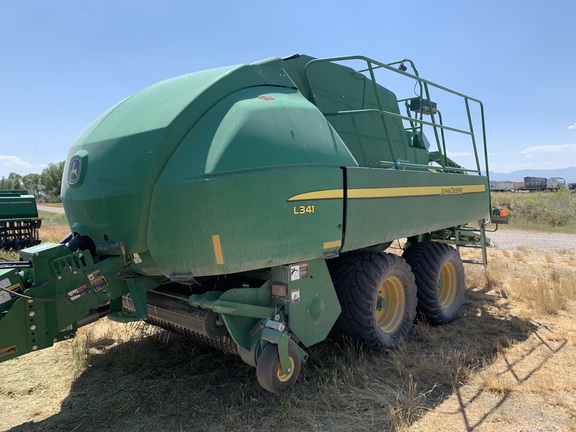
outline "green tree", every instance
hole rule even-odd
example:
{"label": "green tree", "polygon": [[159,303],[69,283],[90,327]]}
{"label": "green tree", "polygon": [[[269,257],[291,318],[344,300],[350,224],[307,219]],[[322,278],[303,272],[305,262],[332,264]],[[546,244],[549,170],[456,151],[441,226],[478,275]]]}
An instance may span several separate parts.
{"label": "green tree", "polygon": [[30,193],[34,194],[38,198],[40,194],[42,184],[41,183],[41,178],[40,174],[31,173],[23,176],[22,180],[24,184],[24,188]]}
{"label": "green tree", "polygon": [[6,177],[2,177],[0,180],[0,189],[4,190],[23,189],[24,185],[23,186],[22,176],[16,173],[12,172]]}
{"label": "green tree", "polygon": [[8,181],[10,185],[10,189],[19,190],[23,189],[24,187],[22,179],[22,176],[16,173],[12,172],[11,172],[8,177]]}
{"label": "green tree", "polygon": [[48,201],[57,202],[61,201],[60,190],[61,192],[61,185],[64,167],[64,161],[56,163],[50,163],[42,172],[40,176],[43,187],[43,191],[45,194]]}

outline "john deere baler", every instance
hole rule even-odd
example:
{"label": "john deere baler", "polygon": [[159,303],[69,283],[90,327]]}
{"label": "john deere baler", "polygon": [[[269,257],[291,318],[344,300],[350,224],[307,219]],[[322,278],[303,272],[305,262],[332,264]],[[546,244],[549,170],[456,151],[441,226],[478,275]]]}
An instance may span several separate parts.
{"label": "john deere baler", "polygon": [[[464,290],[463,264],[454,246],[484,246],[484,220],[490,209],[488,184],[476,149],[478,140],[485,145],[481,104],[477,100],[421,79],[414,67],[407,73],[408,60],[387,65],[364,57],[328,59],[294,56],[194,73],[158,83],[118,103],[93,122],[70,148],[64,172],[62,198],[72,235],[62,244],[44,244],[21,251],[21,259],[0,269],[0,360],[6,360],[73,336],[78,327],[105,316],[120,321],[145,320],[240,356],[255,368],[261,386],[275,393],[290,388],[298,378],[301,362],[307,358],[306,348],[324,340],[333,327],[375,350],[394,345],[409,332],[418,306],[431,323],[442,324],[457,317]],[[470,170],[447,158],[445,131],[468,139],[477,159]],[[431,94],[432,90],[464,100],[464,126],[447,125]],[[379,71],[406,79],[417,92],[404,100],[376,82]],[[403,256],[383,252],[396,239],[407,239]],[[470,104],[480,106],[480,135],[475,134]],[[466,223],[480,219],[479,234]],[[353,69],[346,62],[365,65]]]}

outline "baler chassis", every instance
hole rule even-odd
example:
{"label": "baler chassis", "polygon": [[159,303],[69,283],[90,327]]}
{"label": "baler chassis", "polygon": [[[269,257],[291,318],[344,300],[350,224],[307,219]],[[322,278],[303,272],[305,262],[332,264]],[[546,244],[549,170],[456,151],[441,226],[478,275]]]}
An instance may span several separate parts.
{"label": "baler chassis", "polygon": [[[410,59],[386,64],[361,56],[318,59],[300,55],[201,72],[162,82],[124,100],[94,122],[71,147],[64,171],[62,198],[72,235],[62,244],[48,243],[21,249],[19,262],[0,266],[0,362],[75,336],[78,328],[106,316],[121,323],[143,320],[238,356],[255,368],[259,384],[275,394],[294,386],[310,346],[324,341],[332,330],[376,351],[395,346],[410,332],[417,312],[434,326],[457,320],[465,292],[464,265],[457,249],[464,247],[482,248],[482,259],[471,262],[487,265],[486,230],[491,210],[483,104],[478,100],[422,79]],[[38,230],[39,224],[29,226],[3,225],[11,234],[0,238],[0,245],[17,248]],[[448,137],[457,135],[456,143],[468,141],[474,166],[469,169],[448,158]],[[409,82],[407,96],[400,98],[376,82],[380,71]],[[444,97],[456,99],[465,108],[455,117],[460,123],[447,123],[449,103],[441,104]],[[406,239],[401,253],[385,253],[389,246],[398,239]],[[479,229],[466,225],[477,220]]]}

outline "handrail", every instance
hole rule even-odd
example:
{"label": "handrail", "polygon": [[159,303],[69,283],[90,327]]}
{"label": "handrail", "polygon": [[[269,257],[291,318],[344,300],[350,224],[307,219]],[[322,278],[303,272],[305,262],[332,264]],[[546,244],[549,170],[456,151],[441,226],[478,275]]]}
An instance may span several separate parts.
{"label": "handrail", "polygon": [[345,110],[339,111],[332,113],[323,113],[324,117],[350,114],[377,113],[388,116],[410,121],[415,120],[422,124],[440,128],[441,129],[447,130],[464,134],[471,135],[471,132],[465,130],[454,128],[440,124],[429,122],[423,120],[421,121],[408,116],[401,115],[387,111],[383,111],[376,109],[362,109],[358,110]]}
{"label": "handrail", "polygon": [[[384,68],[391,71],[405,76],[447,92],[463,98],[467,98],[472,101],[482,104],[480,100],[450,89],[415,75],[399,70],[388,65],[369,58],[365,56],[356,55],[356,56],[331,57],[327,58],[320,58],[309,61],[305,67],[305,74],[309,84],[307,69],[313,64],[323,62],[331,62],[355,60],[361,60],[378,65],[378,68]],[[400,62],[410,62],[412,65],[413,63],[408,58]],[[369,69],[358,71],[360,72],[365,71]],[[400,63],[398,62],[390,64]],[[377,68],[372,68],[373,70]]]}
{"label": "handrail", "polygon": [[[318,106],[315,93],[310,77],[310,68],[319,63],[352,61],[353,60],[366,62],[366,68],[358,71],[358,73],[369,72],[376,100],[377,108],[352,110],[342,110],[330,113],[323,113],[326,117],[341,115],[351,115],[369,113],[376,113],[380,115],[391,155],[394,161],[381,162],[390,165],[397,169],[401,166],[405,168],[420,169],[427,165],[399,163],[391,141],[390,132],[386,119],[393,118],[409,121],[412,130],[419,130],[422,134],[422,126],[428,126],[432,127],[436,144],[440,155],[441,169],[445,172],[475,172],[480,176],[482,172],[471,112],[470,101],[478,104],[484,156],[484,166],[489,186],[489,167],[488,162],[484,108],[483,104],[480,100],[453,90],[420,77],[413,61],[407,58],[387,64],[375,60],[365,56],[355,55],[349,56],[331,57],[311,60],[304,66],[304,77],[310,91],[310,101]],[[468,123],[468,130],[443,125],[442,116],[439,110],[430,109],[430,121],[423,120],[423,112],[421,111],[418,116],[411,117],[409,108],[407,116],[384,110],[374,71],[378,69],[384,69],[416,81],[420,90],[419,95],[420,99],[430,101],[430,87],[464,99]],[[450,131],[470,136],[476,164],[476,170],[471,169],[448,167],[448,162],[445,136],[444,131]],[[406,72],[407,68],[397,69],[396,65],[409,64],[414,74]],[[490,223],[491,217],[491,204],[489,196],[488,201],[488,214],[490,215],[484,225]],[[411,99],[401,99],[396,102],[408,104]]]}

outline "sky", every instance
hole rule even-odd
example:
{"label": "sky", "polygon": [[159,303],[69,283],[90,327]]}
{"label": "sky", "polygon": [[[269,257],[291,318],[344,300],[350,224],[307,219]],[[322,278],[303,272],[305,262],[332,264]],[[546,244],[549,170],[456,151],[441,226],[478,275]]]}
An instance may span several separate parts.
{"label": "sky", "polygon": [[296,53],[320,57],[364,55],[386,63],[406,58],[414,60],[422,77],[482,100],[485,110],[490,171],[505,173],[521,169],[564,168],[576,166],[576,37],[574,31],[576,4],[573,0],[534,1],[504,0],[379,1],[295,0],[289,2],[168,0],[161,2],[126,0],[36,0],[1,0],[0,5],[0,178],[14,172],[22,175],[41,172],[48,164],[65,160],[68,147],[95,118],[122,99],[158,81],[205,69],[286,56]]}

